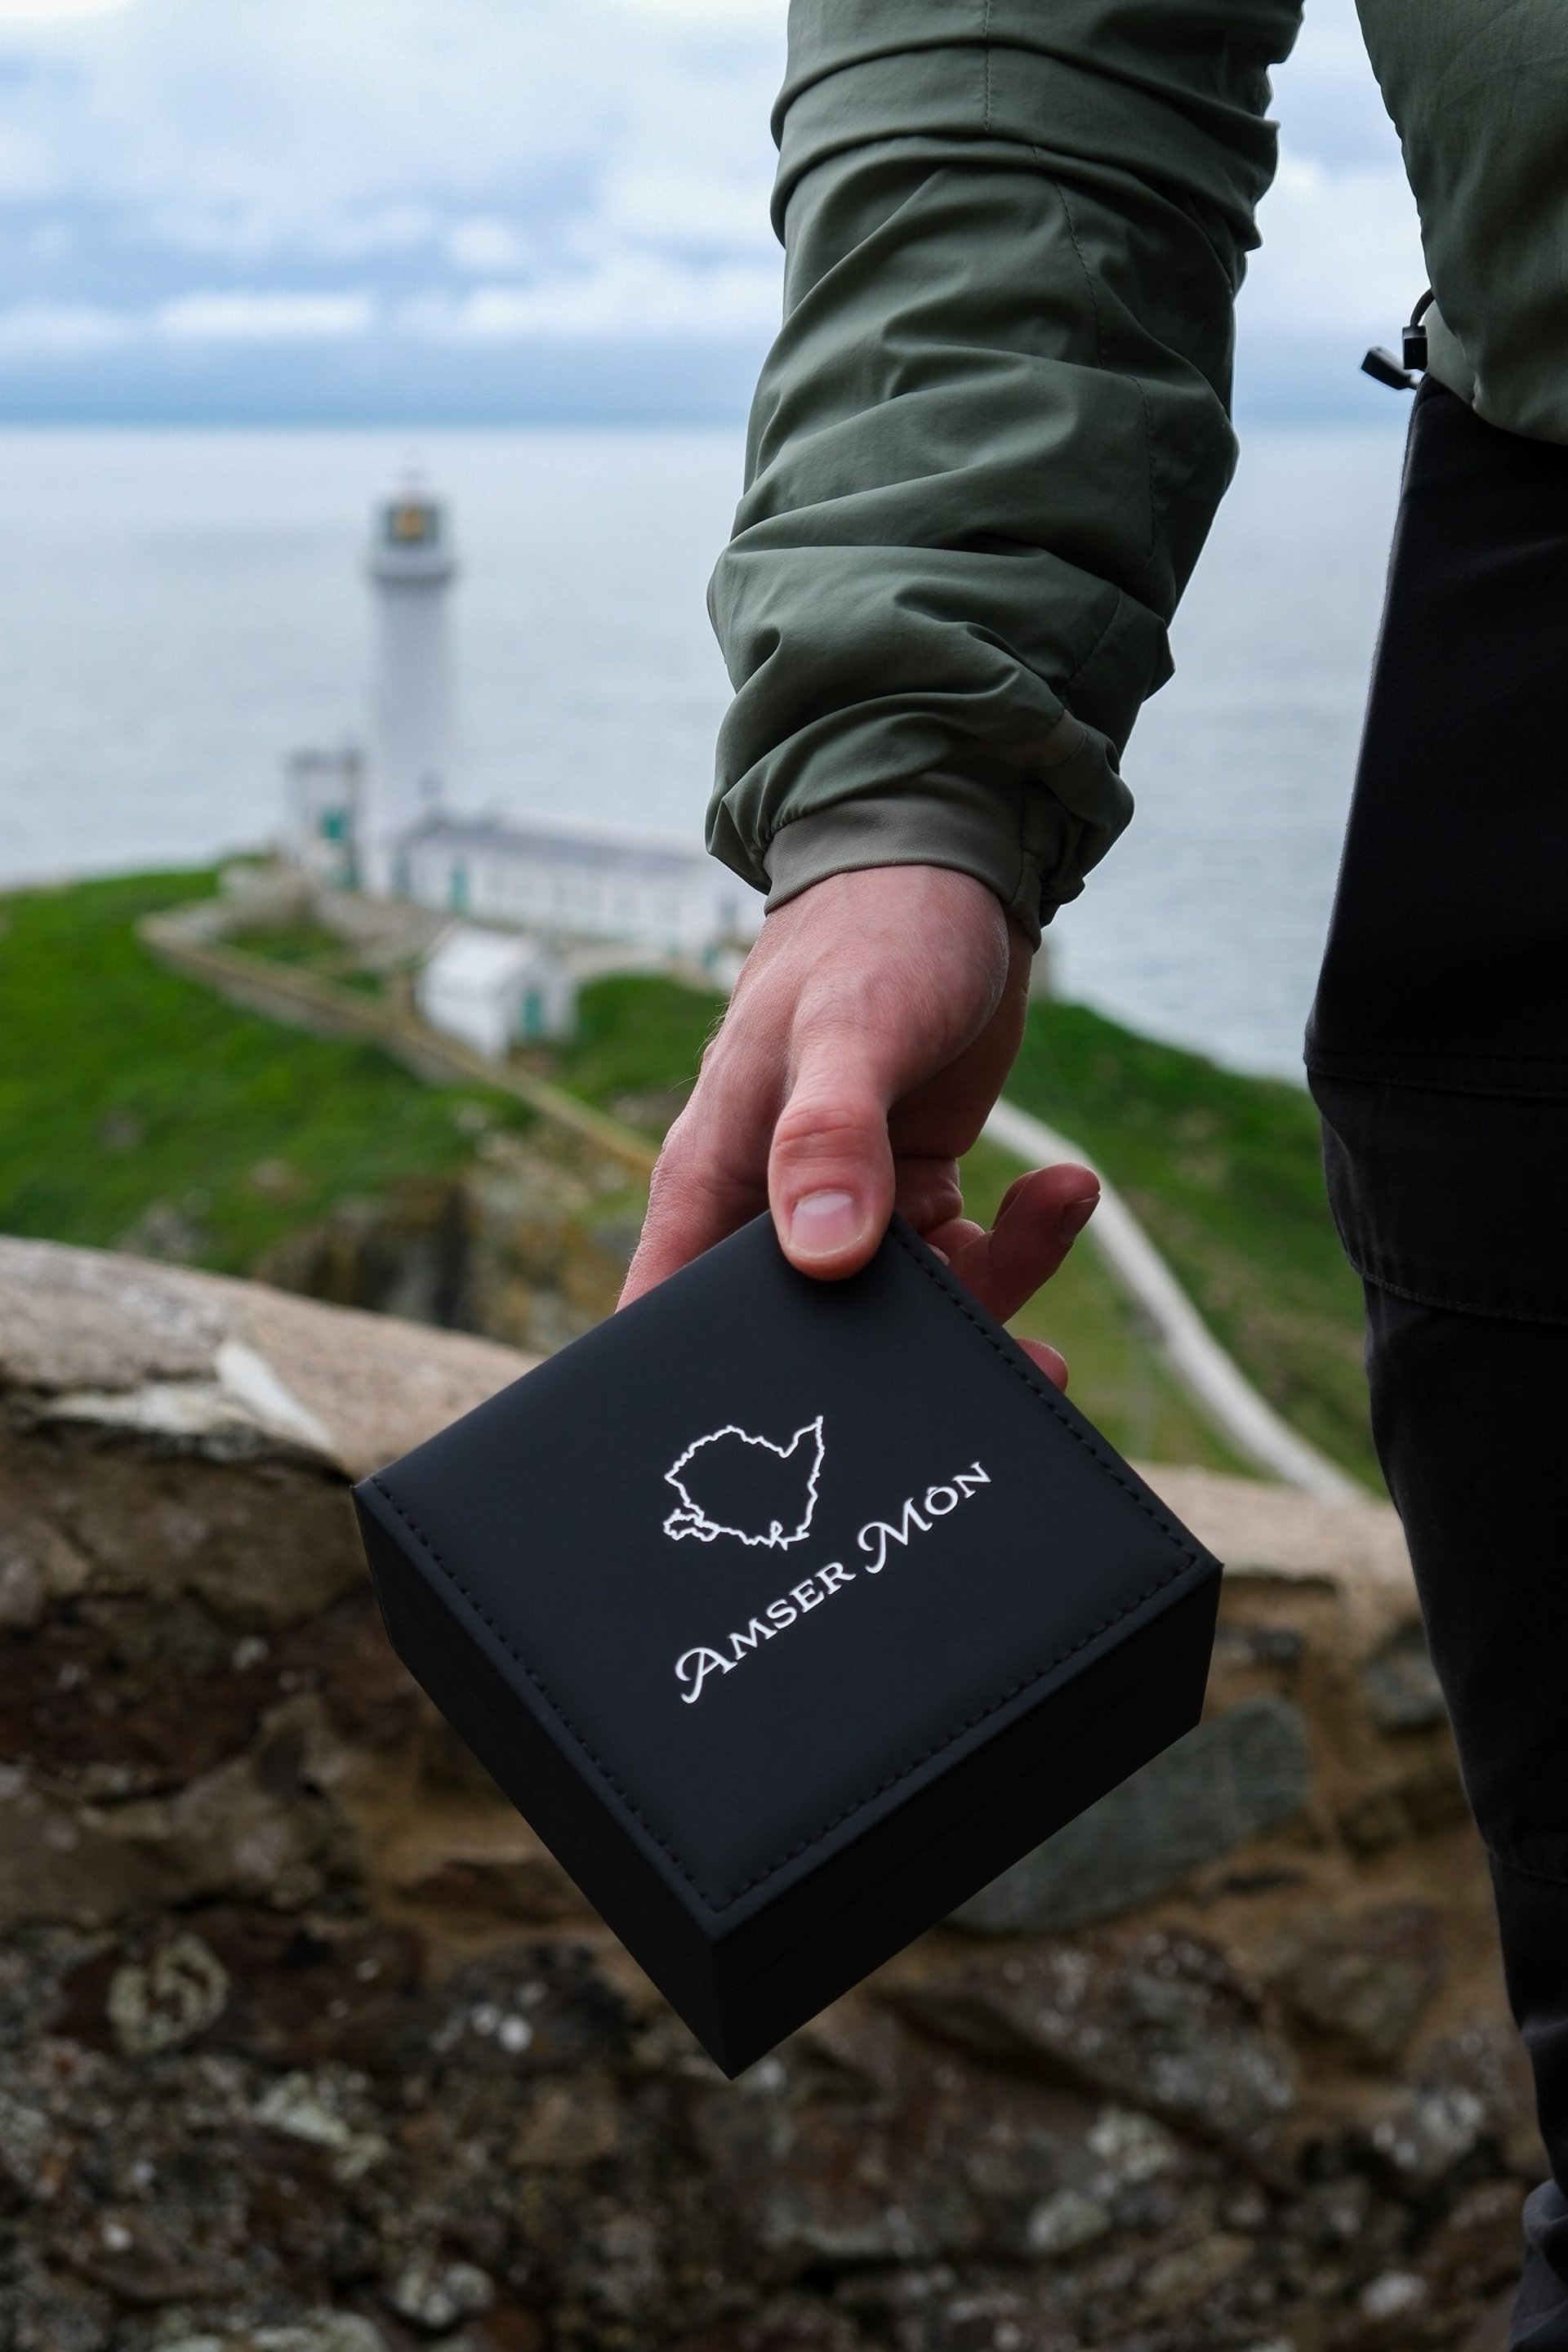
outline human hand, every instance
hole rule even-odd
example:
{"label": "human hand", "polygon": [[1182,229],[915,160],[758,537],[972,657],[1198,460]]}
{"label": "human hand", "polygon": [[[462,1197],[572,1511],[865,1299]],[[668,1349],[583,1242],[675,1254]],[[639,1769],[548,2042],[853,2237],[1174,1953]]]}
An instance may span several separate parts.
{"label": "human hand", "polygon": [[[896,1207],[999,1320],[1010,1317],[1056,1269],[1099,1199],[1098,1178],[1072,1162],[1029,1173],[1009,1188],[990,1233],[963,1216],[957,1162],[977,1138],[1016,1055],[1025,1018],[1030,960],[1028,941],[987,887],[961,873],[924,866],[889,866],[827,877],[766,918],[687,1106],[670,1130],[653,1178],[648,1213],[620,1304],[632,1300],[770,1205],[784,1251],[800,1270],[826,1280],[850,1276],[871,1257]],[[1047,1376],[1065,1388],[1068,1368],[1057,1349],[1032,1340],[1023,1343]]]}

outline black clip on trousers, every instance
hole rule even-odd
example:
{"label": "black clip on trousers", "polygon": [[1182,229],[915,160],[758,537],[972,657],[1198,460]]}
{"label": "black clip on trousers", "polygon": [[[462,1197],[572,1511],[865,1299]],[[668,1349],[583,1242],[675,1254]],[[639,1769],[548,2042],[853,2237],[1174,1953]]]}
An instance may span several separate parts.
{"label": "black clip on trousers", "polygon": [[1554,2177],[1527,2201],[1527,2258],[1510,2345],[1568,2349],[1568,1519],[1555,1477],[1568,1450],[1568,448],[1504,434],[1428,379],[1415,403],[1382,634],[1330,932],[1305,1045],[1309,1083],[1321,1115],[1326,1181],[1341,1239],[1366,1292],[1366,1357],[1374,1440],[1407,1539],[1469,1799],[1489,1853],[1510,1996],[1533,2067],[1540,2120]]}

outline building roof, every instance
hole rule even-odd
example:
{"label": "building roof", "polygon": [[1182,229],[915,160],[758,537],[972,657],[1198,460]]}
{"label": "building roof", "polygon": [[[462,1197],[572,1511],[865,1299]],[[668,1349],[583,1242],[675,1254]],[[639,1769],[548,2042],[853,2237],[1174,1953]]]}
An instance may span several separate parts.
{"label": "building roof", "polygon": [[504,985],[536,966],[542,952],[539,941],[524,934],[490,929],[468,924],[453,924],[440,936],[426,960],[425,971],[439,978],[442,983],[466,992],[483,992]]}
{"label": "building roof", "polygon": [[674,879],[711,878],[718,871],[705,851],[658,839],[491,816],[436,812],[423,818],[402,836],[401,846],[461,850],[566,867],[590,862],[598,873],[621,871],[645,880],[654,875]]}

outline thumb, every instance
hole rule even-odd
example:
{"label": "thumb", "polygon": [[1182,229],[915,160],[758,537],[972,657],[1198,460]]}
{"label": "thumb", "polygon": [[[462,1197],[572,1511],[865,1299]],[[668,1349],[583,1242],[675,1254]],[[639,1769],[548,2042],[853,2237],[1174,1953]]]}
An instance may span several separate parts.
{"label": "thumb", "polygon": [[841,1033],[815,1045],[801,1060],[792,1090],[774,1129],[769,1161],[769,1200],[781,1245],[796,1268],[824,1279],[842,1278],[858,1270],[871,1257],[886,1229],[894,1203],[894,1168],[888,1129],[888,1106],[867,1062],[861,1042],[854,1033]]}

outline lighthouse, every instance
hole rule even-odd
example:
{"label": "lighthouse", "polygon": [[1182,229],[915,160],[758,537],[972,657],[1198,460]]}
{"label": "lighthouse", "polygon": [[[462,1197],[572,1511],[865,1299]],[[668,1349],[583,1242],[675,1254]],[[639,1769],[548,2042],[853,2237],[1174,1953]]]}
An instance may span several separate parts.
{"label": "lighthouse", "polygon": [[448,778],[451,751],[451,699],[447,604],[455,566],[447,543],[446,513],[439,502],[412,484],[377,509],[368,565],[376,618],[372,744],[358,832],[362,887],[374,896],[401,895],[407,887],[399,861],[399,844],[413,826],[440,803]]}

